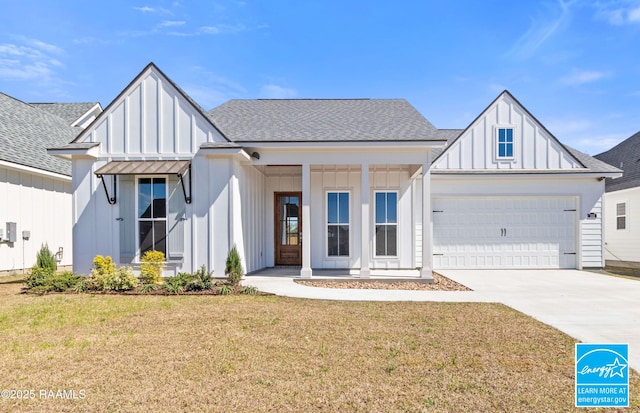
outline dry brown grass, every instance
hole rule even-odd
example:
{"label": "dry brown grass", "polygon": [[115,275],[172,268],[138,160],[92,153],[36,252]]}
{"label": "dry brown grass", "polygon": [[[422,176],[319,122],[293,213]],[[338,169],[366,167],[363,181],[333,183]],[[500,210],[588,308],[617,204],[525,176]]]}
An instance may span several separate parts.
{"label": "dry brown grass", "polygon": [[[574,340],[560,332],[499,304],[393,303],[328,302],[265,296],[164,296],[18,295],[19,284],[0,285],[0,389],[85,390],[84,400],[0,400],[0,411],[263,411],[286,412],[328,411],[332,412],[455,411],[574,411]],[[640,410],[640,377],[634,372],[631,385],[632,409]]]}

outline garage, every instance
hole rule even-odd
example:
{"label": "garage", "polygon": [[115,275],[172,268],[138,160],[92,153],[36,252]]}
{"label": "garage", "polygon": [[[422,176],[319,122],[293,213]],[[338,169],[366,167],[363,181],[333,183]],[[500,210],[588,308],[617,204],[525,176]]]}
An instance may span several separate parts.
{"label": "garage", "polygon": [[576,224],[577,217],[575,197],[443,197],[433,199],[433,203],[434,269],[445,269],[556,268],[576,268],[576,241],[577,237]]}

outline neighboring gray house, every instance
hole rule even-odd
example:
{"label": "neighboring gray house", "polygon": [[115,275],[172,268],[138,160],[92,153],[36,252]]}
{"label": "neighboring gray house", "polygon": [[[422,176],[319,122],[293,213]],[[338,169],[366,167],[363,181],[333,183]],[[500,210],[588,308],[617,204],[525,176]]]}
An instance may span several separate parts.
{"label": "neighboring gray house", "polygon": [[605,208],[605,255],[607,265],[625,267],[640,268],[640,131],[609,150],[594,157],[624,171],[622,178],[606,179]]}
{"label": "neighboring gray house", "polygon": [[74,139],[78,133],[102,111],[98,103],[62,103],[28,104],[0,92],[0,230],[2,237],[0,244],[0,271],[17,271],[34,265],[36,254],[41,245],[46,243],[57,256],[60,266],[72,265],[72,220],[72,204],[71,163],[47,154],[48,147],[61,145]]}

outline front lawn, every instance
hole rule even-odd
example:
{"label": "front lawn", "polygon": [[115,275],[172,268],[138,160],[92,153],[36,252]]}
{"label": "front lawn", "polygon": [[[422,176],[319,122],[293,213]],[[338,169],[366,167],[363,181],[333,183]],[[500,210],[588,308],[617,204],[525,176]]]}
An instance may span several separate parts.
{"label": "front lawn", "polygon": [[[33,400],[0,399],[1,411],[275,411],[381,412],[404,411],[583,411],[574,408],[574,340],[562,333],[500,304],[339,302],[290,299],[273,296],[138,296],[72,294],[39,296],[20,294],[21,284],[1,284],[0,289],[0,389],[35,390]],[[640,410],[639,375],[633,372],[631,382],[632,407]]]}

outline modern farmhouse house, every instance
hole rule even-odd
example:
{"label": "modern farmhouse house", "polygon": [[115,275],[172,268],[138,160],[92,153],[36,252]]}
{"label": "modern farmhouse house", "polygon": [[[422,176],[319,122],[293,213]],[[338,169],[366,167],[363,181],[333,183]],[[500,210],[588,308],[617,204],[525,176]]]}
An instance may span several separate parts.
{"label": "modern farmhouse house", "polygon": [[50,150],[51,154],[73,160],[74,271],[88,273],[95,254],[110,255],[119,263],[135,265],[147,249],[165,251],[170,271],[193,271],[203,264],[222,276],[228,251],[235,243],[248,273],[272,266],[298,266],[302,277],[312,276],[315,269],[342,269],[360,278],[378,274],[413,274],[431,278],[433,268],[578,268],[603,266],[601,206],[605,177],[618,177],[620,170],[563,145],[507,91],[500,94],[465,130],[438,130],[403,99],[331,99],[231,100],[207,113],[153,64],[149,64],[74,142]]}

